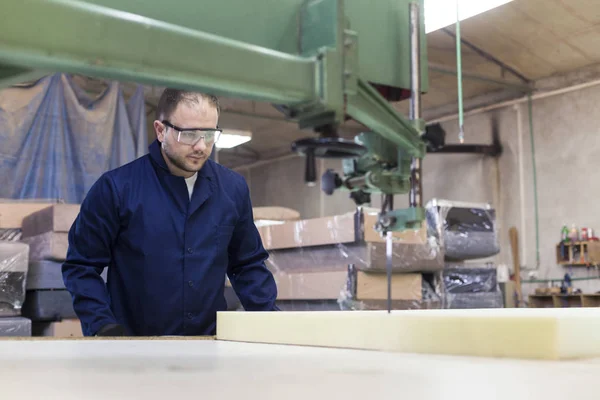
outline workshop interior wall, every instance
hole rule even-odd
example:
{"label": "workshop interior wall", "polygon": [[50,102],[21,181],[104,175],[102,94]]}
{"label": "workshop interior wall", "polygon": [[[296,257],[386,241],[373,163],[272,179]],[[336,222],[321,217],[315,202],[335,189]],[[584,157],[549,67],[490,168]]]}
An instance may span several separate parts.
{"label": "workshop interior wall", "polygon": [[[600,85],[555,96],[533,101],[533,116],[539,212],[540,265],[538,278],[561,278],[566,272],[576,277],[585,277],[598,276],[598,270],[594,268],[577,267],[567,268],[556,265],[556,246],[560,239],[562,225],[593,228],[596,236],[600,233],[600,186],[596,184],[600,179],[600,143],[597,139],[600,132],[600,115],[597,108],[600,103]],[[525,201],[527,233],[526,238],[527,242],[526,265],[530,268],[536,268],[535,249],[535,218],[533,188],[533,175],[531,165],[531,148],[528,135],[523,146],[526,154],[525,183]],[[587,293],[593,293],[600,290],[600,280],[573,282],[575,286]],[[528,117],[526,104],[523,104],[522,120],[524,132],[528,134]],[[518,182],[518,174],[511,178]]]}
{"label": "workshop interior wall", "polygon": [[[600,236],[600,188],[596,184],[600,179],[600,142],[590,139],[600,131],[600,115],[595,111],[600,101],[600,86],[533,101],[533,123],[536,155],[539,215],[540,266],[536,267],[536,245],[532,158],[529,131],[528,106],[526,102],[480,114],[465,117],[465,143],[490,143],[493,128],[499,131],[504,153],[499,159],[478,155],[429,154],[425,159],[423,176],[424,199],[441,198],[449,200],[492,203],[497,212],[501,252],[494,260],[497,264],[505,264],[512,268],[512,258],[508,233],[510,226],[516,226],[521,237],[521,263],[524,267],[523,278],[527,280],[532,272],[539,278],[560,278],[567,272],[577,277],[598,275],[598,270],[575,267],[568,269],[556,264],[556,245],[560,238],[560,231],[563,224],[590,227]],[[323,195],[319,187],[307,187],[304,183],[304,159],[292,158],[260,166],[243,172],[249,181],[253,202],[257,206],[276,205],[294,208],[305,218],[334,215],[353,210],[354,205],[345,192],[337,192],[332,196]],[[519,164],[518,113],[516,107],[520,107],[521,117],[524,185],[520,184]],[[443,122],[448,143],[458,143],[458,120]],[[600,290],[600,281],[580,281],[575,285],[589,294]],[[326,168],[341,169],[340,162],[324,160],[317,163],[319,177]],[[524,191],[525,230],[521,223],[521,186]],[[407,207],[407,196],[396,196],[395,207]],[[538,285],[526,284],[523,288],[525,296]],[[380,207],[380,196],[374,196],[371,206]]]}

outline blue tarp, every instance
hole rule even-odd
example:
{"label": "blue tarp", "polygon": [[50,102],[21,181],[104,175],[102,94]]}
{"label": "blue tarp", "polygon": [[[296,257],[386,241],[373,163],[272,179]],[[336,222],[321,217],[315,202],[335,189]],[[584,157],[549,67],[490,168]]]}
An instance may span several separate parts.
{"label": "blue tarp", "polygon": [[101,96],[92,98],[74,83],[70,75],[56,74],[41,79],[33,85],[25,87],[13,87],[0,91],[0,198],[23,199],[55,199],[70,203],[80,203],[91,186],[103,172],[123,165],[145,154],[148,146],[143,88],[139,87],[127,102],[118,82],[110,82],[108,88]]}

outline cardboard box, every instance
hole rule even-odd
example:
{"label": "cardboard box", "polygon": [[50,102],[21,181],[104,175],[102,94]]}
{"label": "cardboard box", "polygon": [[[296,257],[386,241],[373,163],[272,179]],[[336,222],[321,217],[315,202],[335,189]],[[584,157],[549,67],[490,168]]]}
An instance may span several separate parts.
{"label": "cardboard box", "polygon": [[328,271],[318,272],[312,271],[292,272],[288,273],[284,272],[273,273],[276,282],[278,293],[277,300],[335,300],[339,298],[341,293],[345,288],[348,275],[347,271],[344,269],[339,271]]}
{"label": "cardboard box", "polygon": [[[273,273],[278,289],[278,300],[335,300],[351,295],[356,300],[387,300],[387,278],[386,274],[368,273],[358,270],[355,276],[346,268],[338,270],[320,271],[291,271],[285,272],[281,271]],[[392,279],[392,296],[394,300],[405,300],[418,301],[422,300],[422,275],[417,273],[393,274]],[[353,289],[348,286],[355,286],[355,294]]]}
{"label": "cardboard box", "polygon": [[296,221],[288,221],[281,224],[261,226],[257,228],[260,234],[264,247],[268,250],[315,246],[342,243],[350,243],[356,240],[354,212],[337,216],[320,218],[308,219]]}
{"label": "cardboard box", "polygon": [[254,221],[264,221],[265,223],[270,222],[300,220],[300,213],[297,211],[289,208],[272,206],[270,207],[253,207],[252,212],[253,210]]}
{"label": "cardboard box", "polygon": [[22,237],[24,238],[36,236],[48,232],[68,232],[78,215],[81,206],[77,204],[59,204],[46,207],[27,216],[23,219],[22,226]]}
{"label": "cardboard box", "polygon": [[9,229],[20,228],[22,227],[23,219],[29,215],[59,202],[42,201],[36,202],[19,201],[12,199],[0,199],[0,229]]}
{"label": "cardboard box", "polygon": [[32,329],[33,336],[58,337],[64,338],[75,337],[83,337],[83,335],[80,321],[77,319],[66,319],[61,321],[48,323],[34,323]]}
{"label": "cardboard box", "polygon": [[22,239],[23,242],[29,244],[30,249],[29,260],[32,261],[51,260],[60,261],[64,261],[66,258],[68,247],[68,233],[58,232],[47,232],[42,234]]}
{"label": "cardboard box", "polygon": [[[374,229],[378,212],[371,209],[366,209],[361,212],[344,214],[339,216],[312,219],[259,228],[265,245],[269,252],[268,267],[272,270],[294,270],[318,266],[320,268],[338,268],[353,264],[360,270],[376,272],[386,272],[386,241]],[[393,272],[434,272],[444,269],[444,253],[442,245],[433,237],[428,237],[427,230],[424,226],[419,229],[392,233],[394,241],[392,252]]]}
{"label": "cardboard box", "polygon": [[[356,300],[387,300],[387,275],[383,274],[358,271],[356,285]],[[407,273],[405,274],[393,274],[391,281],[391,297],[395,300],[408,300],[421,301],[423,297],[422,292],[422,275],[417,273]]]}

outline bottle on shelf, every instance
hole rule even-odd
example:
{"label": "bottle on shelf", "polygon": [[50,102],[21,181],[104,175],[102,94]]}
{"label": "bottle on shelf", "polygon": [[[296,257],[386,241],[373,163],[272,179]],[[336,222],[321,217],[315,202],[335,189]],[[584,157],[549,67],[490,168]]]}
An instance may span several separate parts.
{"label": "bottle on shelf", "polygon": [[569,239],[569,230],[567,226],[565,224],[562,228],[561,233],[561,242],[567,242]]}
{"label": "bottle on shelf", "polygon": [[579,239],[579,234],[575,224],[572,224],[571,231],[570,229],[569,236],[569,240],[572,242],[577,242]]}

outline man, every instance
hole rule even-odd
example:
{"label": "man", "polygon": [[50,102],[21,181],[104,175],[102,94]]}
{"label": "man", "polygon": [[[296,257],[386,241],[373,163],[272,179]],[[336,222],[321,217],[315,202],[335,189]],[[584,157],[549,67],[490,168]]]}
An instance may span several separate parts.
{"label": "man", "polygon": [[[217,99],[204,94],[168,89],[160,97],[154,129],[158,139],[149,146],[149,154],[119,168],[103,174],[90,190],[82,204],[80,212],[69,233],[69,246],[67,258],[62,268],[65,285],[72,295],[74,308],[82,324],[84,335],[110,336],[215,335],[216,311],[226,310],[224,288],[226,274],[246,311],[277,311],[275,304],[277,292],[273,277],[264,264],[268,256],[254,223],[249,191],[245,180],[238,174],[210,160],[209,156],[220,134],[218,127],[219,109]],[[106,285],[100,274],[106,266],[108,270]]]}

